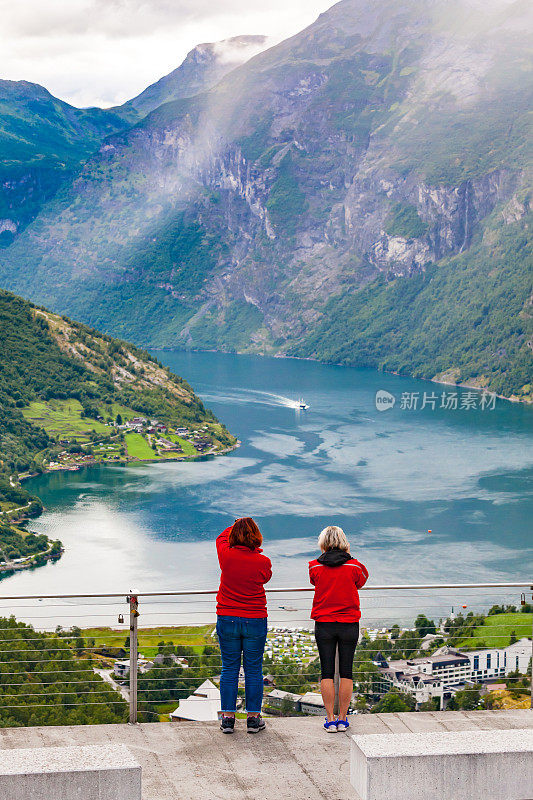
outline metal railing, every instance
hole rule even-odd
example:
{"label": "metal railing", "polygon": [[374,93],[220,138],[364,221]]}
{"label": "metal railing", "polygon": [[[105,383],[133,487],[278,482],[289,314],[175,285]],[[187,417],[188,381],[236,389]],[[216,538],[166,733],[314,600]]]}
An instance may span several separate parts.
{"label": "metal railing", "polygon": [[[108,623],[118,615],[119,625],[129,616],[128,646],[125,642],[120,648],[106,647],[109,652],[115,649],[123,653],[122,660],[128,661],[127,687],[118,683],[104,670],[100,670],[108,685],[95,684],[96,668],[91,659],[99,655],[103,648],[85,631],[71,633],[68,627],[35,639],[35,659],[28,658],[32,653],[26,649],[21,659],[33,675],[47,675],[47,662],[52,658],[70,663],[73,651],[77,656],[72,665],[75,698],[65,704],[69,707],[109,705],[109,691],[120,691],[128,703],[129,723],[136,723],[141,712],[143,720],[155,718],[162,705],[162,679],[154,675],[143,675],[139,658],[139,636],[146,638],[157,622],[164,642],[165,630],[161,619],[181,628],[180,641],[203,641],[211,651],[207,657],[197,649],[200,645],[187,648],[189,665],[198,667],[190,678],[184,668],[179,679],[180,685],[194,687],[199,669],[205,661],[205,672],[214,677],[222,665],[214,633],[215,609],[214,604],[215,588],[179,591],[107,593],[103,594],[9,595],[0,596],[0,618],[7,611],[32,623],[36,631],[53,627],[51,622],[90,620],[92,629],[97,629],[103,620]],[[366,586],[361,590],[364,627],[376,625],[378,629],[410,617],[410,628],[404,628],[402,644],[404,655],[420,653],[420,637],[408,634],[415,616],[419,613],[446,617],[445,609],[453,605],[465,611],[473,601],[488,606],[497,602],[518,605],[518,589],[524,602],[526,589],[533,591],[533,581],[494,583],[409,584]],[[266,588],[269,599],[269,625],[288,630],[311,629],[310,602],[313,586]],[[269,661],[273,681],[296,693],[304,685],[318,686],[317,651],[307,644],[305,658],[298,659],[301,663],[292,685],[290,674],[283,673],[283,657]],[[0,690],[21,686],[8,677],[18,675],[5,670],[5,666],[14,661],[3,661],[1,653],[11,639],[3,637],[0,629]],[[356,686],[362,698],[377,692],[370,684],[376,673],[360,671],[357,676]],[[35,696],[40,709],[46,706],[42,699],[55,696],[41,690],[54,685],[41,680]],[[107,638],[118,642],[125,631],[115,624]],[[32,707],[32,691],[21,695],[14,691],[12,698],[28,700],[26,707]],[[21,706],[4,704],[11,695],[2,693],[0,711]],[[118,602],[127,602],[129,614],[121,614]],[[198,624],[210,629],[199,636]],[[58,647],[61,641],[68,643],[68,651]],[[63,694],[68,683],[63,680],[61,685]],[[504,677],[506,682],[524,679]],[[533,709],[533,681],[530,704]],[[10,657],[17,652],[9,648]],[[145,626],[139,629],[140,618]],[[44,608],[49,614],[38,613]],[[338,691],[338,671],[335,683]]]}

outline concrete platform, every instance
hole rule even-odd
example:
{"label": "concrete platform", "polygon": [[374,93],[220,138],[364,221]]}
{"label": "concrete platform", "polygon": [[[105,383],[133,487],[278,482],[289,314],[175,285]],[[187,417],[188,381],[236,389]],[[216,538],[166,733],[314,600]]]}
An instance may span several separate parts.
{"label": "concrete platform", "polygon": [[141,800],[141,767],[124,745],[105,745],[4,749],[0,761],[0,800],[49,800],[56,798],[67,800]]}
{"label": "concrete platform", "polygon": [[350,782],[349,766],[351,734],[395,733],[458,730],[495,730],[533,728],[533,711],[450,712],[359,715],[354,718],[350,733],[327,734],[321,729],[322,718],[267,719],[267,731],[253,736],[246,734],[243,721],[239,720],[237,732],[231,737],[219,733],[217,723],[158,723],[133,726],[121,725],[0,729],[0,749],[74,745],[104,745],[108,743],[124,743],[143,768],[143,800],[269,800],[280,797],[290,797],[296,800],[358,800]]}
{"label": "concrete platform", "polygon": [[433,800],[437,798],[452,798],[456,800],[471,800],[478,797],[487,800],[527,800],[533,789],[533,728],[456,731],[374,735],[356,735],[352,736],[351,775],[352,785],[363,800],[413,800]]}

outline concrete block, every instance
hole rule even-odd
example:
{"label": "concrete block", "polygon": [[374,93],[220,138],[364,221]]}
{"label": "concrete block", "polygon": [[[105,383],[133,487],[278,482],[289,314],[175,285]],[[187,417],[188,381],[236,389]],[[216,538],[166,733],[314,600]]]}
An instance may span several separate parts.
{"label": "concrete block", "polygon": [[33,748],[28,749],[0,750],[0,800],[141,800],[141,768],[125,745],[109,745],[103,746],[81,746]]}
{"label": "concrete block", "polygon": [[533,729],[479,730],[465,731],[363,735],[353,735],[351,746],[351,783],[361,800],[433,800],[440,798],[459,800],[528,800],[533,797]]}

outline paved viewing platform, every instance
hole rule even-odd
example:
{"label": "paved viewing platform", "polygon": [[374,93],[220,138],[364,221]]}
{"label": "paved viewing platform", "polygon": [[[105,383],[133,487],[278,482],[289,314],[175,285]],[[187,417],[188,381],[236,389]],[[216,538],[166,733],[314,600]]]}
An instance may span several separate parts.
{"label": "paved viewing platform", "polygon": [[200,797],[204,800],[270,800],[274,797],[288,796],[300,800],[344,800],[358,797],[350,782],[350,754],[351,734],[389,734],[518,729],[533,728],[533,710],[508,711],[434,712],[356,715],[350,733],[327,734],[321,729],[322,719],[318,717],[284,718],[267,719],[267,731],[253,736],[246,733],[244,720],[238,720],[236,733],[230,737],[219,734],[218,723],[178,723],[0,729],[0,749],[124,744],[142,767],[143,785],[142,800],[187,800]]}

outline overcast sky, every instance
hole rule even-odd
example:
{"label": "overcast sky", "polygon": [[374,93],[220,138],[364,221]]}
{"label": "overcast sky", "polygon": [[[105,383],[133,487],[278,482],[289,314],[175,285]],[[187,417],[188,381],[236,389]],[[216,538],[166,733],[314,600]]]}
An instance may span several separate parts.
{"label": "overcast sky", "polygon": [[265,34],[272,37],[273,43],[293,34],[310,24],[323,11],[334,4],[335,0],[0,0],[0,78],[31,81],[42,84],[55,95],[77,106],[97,105],[108,106],[120,103],[137,94],[148,85],[179,65],[189,50],[198,43],[215,41],[240,34]]}

